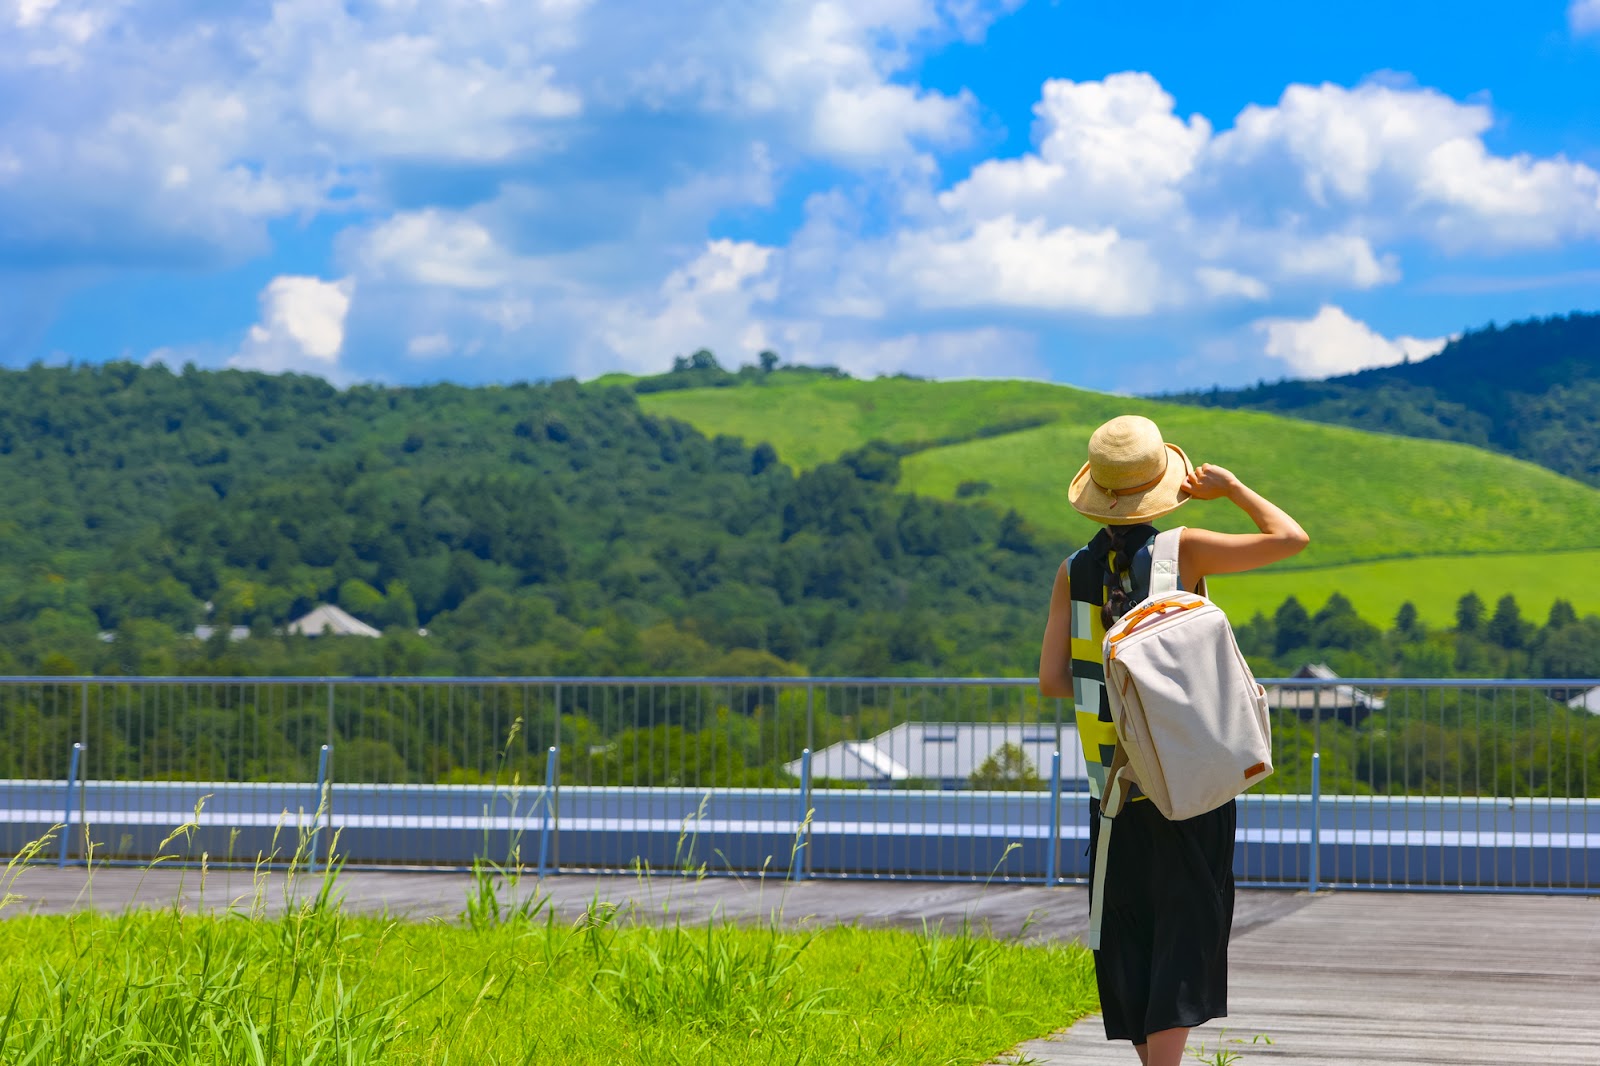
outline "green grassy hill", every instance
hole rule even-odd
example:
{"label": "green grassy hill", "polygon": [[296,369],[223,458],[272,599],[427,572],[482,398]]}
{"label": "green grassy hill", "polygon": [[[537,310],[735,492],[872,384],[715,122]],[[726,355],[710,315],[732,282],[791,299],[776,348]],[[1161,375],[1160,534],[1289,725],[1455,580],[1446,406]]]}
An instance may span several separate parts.
{"label": "green grassy hill", "polygon": [[[1297,517],[1314,537],[1312,546],[1288,565],[1217,582],[1213,594],[1238,616],[1274,609],[1292,591],[1314,609],[1334,590],[1343,591],[1369,619],[1386,625],[1401,602],[1410,598],[1429,622],[1449,622],[1456,599],[1470,588],[1491,603],[1505,592],[1515,593],[1528,616],[1540,616],[1558,595],[1572,600],[1580,612],[1600,611],[1600,584],[1580,577],[1600,571],[1600,491],[1541,467],[1461,444],[1397,437],[1259,413],[1198,408],[1032,382],[782,379],[780,384],[658,392],[638,397],[646,412],[680,418],[703,432],[769,442],[790,465],[806,469],[876,439],[917,449],[902,461],[901,489],[939,498],[980,498],[1000,508],[1014,508],[1039,530],[1080,542],[1094,528],[1066,505],[1065,488],[1082,461],[1085,440],[1096,425],[1121,412],[1147,414],[1196,461],[1224,464]],[[1239,532],[1251,526],[1229,503],[1195,501],[1182,508],[1171,520]],[[1546,559],[1543,552],[1574,552]]]}

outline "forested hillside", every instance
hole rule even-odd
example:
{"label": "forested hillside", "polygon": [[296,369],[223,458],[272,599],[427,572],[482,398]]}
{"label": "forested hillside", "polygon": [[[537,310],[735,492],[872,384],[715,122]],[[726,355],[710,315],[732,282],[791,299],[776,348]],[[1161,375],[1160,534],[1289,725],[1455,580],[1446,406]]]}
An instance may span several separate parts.
{"label": "forested hillside", "polygon": [[1240,390],[1216,390],[1170,396],[1165,399],[1204,406],[1256,410],[1398,434],[1465,442],[1536,462],[1560,473],[1600,487],[1600,314],[1576,314],[1466,332],[1429,359],[1317,381],[1287,381]]}
{"label": "forested hillside", "polygon": [[[665,674],[1022,675],[1033,671],[1051,575],[1074,542],[995,503],[1010,473],[987,463],[996,487],[962,483],[946,501],[904,491],[912,477],[928,483],[939,455],[1068,431],[1038,410],[997,406],[997,392],[951,408],[932,382],[850,382],[835,374],[779,369],[717,394],[758,412],[788,396],[788,420],[767,419],[778,440],[794,438],[802,421],[841,447],[795,472],[770,444],[704,434],[673,418],[645,413],[629,388],[574,384],[338,390],[315,378],[113,365],[0,372],[0,484],[8,504],[0,529],[0,672],[67,674]],[[1600,619],[1581,605],[1489,590],[1460,606],[1462,582],[1453,578],[1429,587],[1426,605],[1359,614],[1346,596],[1304,595],[1235,613],[1245,645],[1264,675],[1326,657],[1343,673],[1571,676],[1600,673]],[[325,600],[384,630],[381,640],[286,637],[283,624]],[[813,423],[806,395],[888,422],[885,434],[923,442],[912,448],[869,440],[840,411]],[[249,626],[249,638],[229,640],[230,626]],[[194,639],[196,624],[214,626],[210,639]],[[1072,393],[1090,406],[1115,399]],[[705,388],[672,394],[695,403]]]}
{"label": "forested hillside", "polygon": [[[564,383],[493,388],[337,389],[315,378],[121,365],[0,371],[0,482],[8,506],[0,526],[0,668],[7,672],[660,673],[1010,673],[1032,669],[1041,613],[1062,544],[1040,545],[1016,516],[894,493],[897,457],[870,450],[796,475],[767,447],[705,437],[683,423],[642,414],[629,390]],[[274,629],[324,599],[387,631],[383,640],[275,638]],[[249,625],[257,638],[230,644],[222,628],[206,645],[185,637],[197,623]]]}

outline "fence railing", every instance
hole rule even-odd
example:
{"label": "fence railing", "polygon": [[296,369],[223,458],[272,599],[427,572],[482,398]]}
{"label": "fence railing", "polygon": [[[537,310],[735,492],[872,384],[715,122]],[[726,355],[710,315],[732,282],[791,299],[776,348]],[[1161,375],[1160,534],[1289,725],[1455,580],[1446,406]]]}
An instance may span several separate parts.
{"label": "fence railing", "polygon": [[[62,824],[55,862],[147,862],[178,825],[190,826],[165,849],[191,861],[285,861],[298,847],[315,862],[459,868],[479,857],[541,871],[641,869],[802,877],[944,878],[1060,882],[1087,876],[1087,784],[1070,701],[1041,698],[1032,679],[744,678],[0,678],[0,850],[10,855]],[[1265,681],[1274,704],[1275,775],[1241,800],[1236,873],[1245,884],[1507,891],[1600,891],[1600,717],[1566,703],[1600,681],[1287,679]]]}

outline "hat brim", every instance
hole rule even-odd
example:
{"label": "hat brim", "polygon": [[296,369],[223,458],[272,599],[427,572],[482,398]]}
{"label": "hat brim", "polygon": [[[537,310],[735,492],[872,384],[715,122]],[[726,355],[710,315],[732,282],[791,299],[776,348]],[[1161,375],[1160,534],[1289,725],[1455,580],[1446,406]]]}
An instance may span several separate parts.
{"label": "hat brim", "polygon": [[1090,478],[1090,464],[1086,462],[1073,479],[1069,488],[1069,501],[1076,510],[1097,523],[1112,525],[1128,525],[1149,521],[1171,512],[1191,498],[1182,488],[1182,484],[1194,468],[1184,451],[1175,444],[1165,443],[1170,453],[1166,471],[1159,483],[1140,493],[1118,496],[1108,493]]}

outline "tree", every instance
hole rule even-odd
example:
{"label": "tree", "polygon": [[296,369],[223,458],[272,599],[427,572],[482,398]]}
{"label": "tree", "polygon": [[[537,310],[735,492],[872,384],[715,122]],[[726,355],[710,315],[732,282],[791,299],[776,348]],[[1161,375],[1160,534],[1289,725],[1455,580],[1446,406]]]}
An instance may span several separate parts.
{"label": "tree", "polygon": [[1274,615],[1274,622],[1276,637],[1274,645],[1274,656],[1282,656],[1292,651],[1309,645],[1311,634],[1311,619],[1297,598],[1291,595],[1287,598]]}
{"label": "tree", "polygon": [[1418,642],[1426,636],[1426,630],[1420,620],[1418,612],[1414,604],[1408,600],[1402,604],[1395,618],[1393,629],[1399,639],[1408,642]]}
{"label": "tree", "polygon": [[1546,624],[1548,630],[1557,630],[1577,622],[1577,615],[1571,603],[1564,599],[1558,598],[1552,603]]}
{"label": "tree", "polygon": [[367,622],[379,621],[383,620],[385,603],[383,595],[367,583],[356,578],[350,578],[340,584],[338,595],[339,606],[352,615]]}
{"label": "tree", "polygon": [[1548,631],[1533,654],[1533,670],[1538,676],[1563,679],[1592,678],[1600,675],[1600,616],[1591,615],[1552,632]]}
{"label": "tree", "polygon": [[970,776],[971,785],[976,789],[1020,791],[1033,791],[1042,788],[1042,780],[1023,749],[1015,743],[1005,742],[995,749]]}
{"label": "tree", "polygon": [[751,455],[751,476],[758,476],[779,463],[779,457],[774,447],[769,442],[761,442],[756,446]]}
{"label": "tree", "polygon": [[1359,617],[1350,601],[1340,593],[1335,592],[1313,618],[1311,628],[1311,645],[1317,648],[1332,648],[1355,651],[1376,643],[1381,635],[1377,628]]}
{"label": "tree", "polygon": [[872,440],[862,448],[842,454],[837,460],[852,470],[859,479],[880,482],[891,486],[898,483],[900,476],[900,456],[893,446],[879,440]]}
{"label": "tree", "polygon": [[1456,613],[1456,632],[1460,635],[1477,635],[1481,628],[1484,610],[1483,600],[1474,592],[1467,592],[1458,602]]}
{"label": "tree", "polygon": [[774,352],[770,350],[764,350],[759,354],[758,359],[761,370],[765,373],[770,373],[777,368],[780,360],[778,355]]}
{"label": "tree", "polygon": [[1526,642],[1527,628],[1521,617],[1520,611],[1513,594],[1507,594],[1498,601],[1496,609],[1487,626],[1486,635],[1491,642],[1508,650],[1514,650],[1522,648]]}
{"label": "tree", "polygon": [[693,353],[688,360],[688,368],[694,370],[705,370],[718,371],[722,369],[711,350],[702,348]]}
{"label": "tree", "polygon": [[1034,541],[1032,531],[1018,512],[1009,508],[1002,519],[996,545],[1000,549],[1026,555],[1037,554],[1038,549]]}
{"label": "tree", "polygon": [[889,653],[897,664],[916,663],[931,663],[936,660],[938,651],[933,635],[932,620],[922,611],[909,610],[899,614],[895,622],[886,634],[886,642]]}
{"label": "tree", "polygon": [[1247,656],[1269,656],[1273,654],[1276,641],[1276,631],[1273,621],[1258,610],[1247,623],[1235,627],[1236,638],[1241,649]]}

